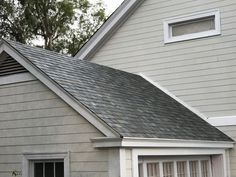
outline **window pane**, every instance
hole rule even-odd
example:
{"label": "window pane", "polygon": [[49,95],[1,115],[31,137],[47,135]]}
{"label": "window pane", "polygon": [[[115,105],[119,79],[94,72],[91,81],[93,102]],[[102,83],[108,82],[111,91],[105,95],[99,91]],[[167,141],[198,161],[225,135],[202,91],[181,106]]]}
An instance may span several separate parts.
{"label": "window pane", "polygon": [[49,163],[45,163],[45,177],[54,177],[54,163],[52,162],[47,162]]}
{"label": "window pane", "polygon": [[143,164],[139,163],[138,165],[139,177],[143,177]]}
{"label": "window pane", "polygon": [[183,162],[177,162],[177,176],[180,177],[187,177],[187,165],[186,161],[181,161]]}
{"label": "window pane", "polygon": [[174,166],[173,162],[163,162],[163,177],[174,177]]}
{"label": "window pane", "polygon": [[209,161],[208,160],[204,160],[202,161],[201,162],[201,169],[202,177],[209,177],[210,176],[209,173]]}
{"label": "window pane", "polygon": [[56,177],[64,177],[64,163],[62,162],[57,162],[56,161],[55,166]]}
{"label": "window pane", "polygon": [[43,163],[34,163],[34,177],[43,177]]}
{"label": "window pane", "polygon": [[190,173],[190,177],[199,177],[199,172],[198,161],[190,161],[189,163]]}
{"label": "window pane", "polygon": [[207,17],[199,19],[192,20],[170,24],[170,25],[172,28],[172,36],[179,36],[183,35],[190,34],[207,31],[216,29],[215,28],[215,16],[209,16],[211,17]]}
{"label": "window pane", "polygon": [[148,163],[147,165],[147,169],[148,177],[160,177],[159,163]]}

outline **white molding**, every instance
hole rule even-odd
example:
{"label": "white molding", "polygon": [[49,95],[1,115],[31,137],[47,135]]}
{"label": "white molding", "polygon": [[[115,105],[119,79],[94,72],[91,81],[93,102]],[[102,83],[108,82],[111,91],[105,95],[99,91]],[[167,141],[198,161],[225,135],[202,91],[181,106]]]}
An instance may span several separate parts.
{"label": "white molding", "polygon": [[[219,9],[216,9],[212,10],[204,11],[187,15],[170,18],[163,21],[164,35],[164,41],[165,43],[169,43],[187,40],[200,38],[205,37],[213,36],[216,35],[220,35],[221,33],[220,14],[220,13]],[[171,36],[171,29],[170,25],[174,23],[182,22],[190,20],[192,20],[200,18],[208,17],[211,16],[215,16],[215,30],[211,30],[202,32],[184,35],[178,36],[175,37]]]}
{"label": "white molding", "polygon": [[43,72],[29,61],[29,60],[19,53],[11,46],[6,42],[4,41],[2,45],[1,44],[0,53],[2,49],[18,62],[23,66],[33,75],[43,83],[56,94],[75,110],[80,114],[86,119],[100,131],[105,135],[109,137],[114,137],[119,136],[119,134],[94,114],[82,104],[72,96],[69,94],[61,87],[54,81],[50,78]]}
{"label": "white molding", "polygon": [[207,117],[202,113],[196,109],[190,106],[186,103],[177,97],[165,88],[156,82],[155,82],[149,78],[144,74],[143,73],[139,73],[139,75],[149,82],[153,85],[158,88],[165,93],[174,99],[188,109],[192,112],[199,116],[200,117],[205,120],[207,120]]}
{"label": "white molding", "polygon": [[32,74],[28,73],[21,73],[19,74],[14,74],[6,76],[4,76],[0,77],[0,85],[13,84],[11,83],[23,82],[35,80],[37,80]]}
{"label": "white molding", "polygon": [[204,155],[225,155],[225,150],[223,149],[216,149],[198,148],[158,148],[153,149],[147,148],[138,148],[132,150],[132,172],[134,177],[138,176],[138,156],[181,156],[185,155],[183,156],[189,155],[187,156]]}
{"label": "white molding", "polygon": [[236,126],[236,115],[232,116],[228,116],[218,117],[211,117],[207,119],[207,122],[214,126]]}
{"label": "white molding", "polygon": [[124,22],[129,16],[139,5],[143,0],[125,0],[118,8],[108,19],[101,27],[92,37],[78,52],[75,56],[75,58],[82,59],[90,59],[87,57],[89,57],[95,53],[104,43],[118,28],[120,25],[124,23]]}
{"label": "white molding", "polygon": [[70,177],[70,153],[68,152],[49,153],[42,153],[38,152],[40,153],[25,153],[23,154],[22,167],[22,176],[25,177],[33,177],[30,174],[31,163],[36,160],[53,160],[62,159],[64,162],[64,176],[69,177]]}
{"label": "white molding", "polygon": [[91,139],[95,148],[99,148],[120,147],[133,147],[131,148],[138,147],[147,147],[151,148],[153,147],[157,147],[161,148],[164,147],[169,148],[167,147],[176,148],[215,148],[213,149],[219,148],[223,149],[232,148],[234,147],[234,142],[220,141],[211,141],[191,140],[172,139],[168,139],[148,138],[136,138],[126,137],[122,139],[120,138],[97,138]]}
{"label": "white molding", "polygon": [[126,177],[126,150],[123,148],[119,148],[120,159],[119,157],[120,161],[119,159],[120,163],[120,173],[119,177]]}

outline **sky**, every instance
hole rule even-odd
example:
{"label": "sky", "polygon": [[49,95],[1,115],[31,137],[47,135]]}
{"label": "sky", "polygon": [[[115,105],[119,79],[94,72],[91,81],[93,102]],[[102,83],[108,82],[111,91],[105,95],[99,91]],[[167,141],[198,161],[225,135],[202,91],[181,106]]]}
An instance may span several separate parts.
{"label": "sky", "polygon": [[124,1],[122,0],[103,0],[105,5],[106,5],[107,9],[107,13],[110,14]]}

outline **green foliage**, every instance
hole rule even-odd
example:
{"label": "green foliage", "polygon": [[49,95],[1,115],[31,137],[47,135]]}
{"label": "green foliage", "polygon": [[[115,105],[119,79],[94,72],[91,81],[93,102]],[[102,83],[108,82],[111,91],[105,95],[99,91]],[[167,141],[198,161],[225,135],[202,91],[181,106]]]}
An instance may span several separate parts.
{"label": "green foliage", "polygon": [[30,44],[36,37],[41,37],[44,41],[44,48],[62,53],[75,54],[78,50],[99,27],[106,20],[105,9],[101,1],[96,4],[92,4],[87,0],[1,0],[0,5],[0,36],[21,42]]}

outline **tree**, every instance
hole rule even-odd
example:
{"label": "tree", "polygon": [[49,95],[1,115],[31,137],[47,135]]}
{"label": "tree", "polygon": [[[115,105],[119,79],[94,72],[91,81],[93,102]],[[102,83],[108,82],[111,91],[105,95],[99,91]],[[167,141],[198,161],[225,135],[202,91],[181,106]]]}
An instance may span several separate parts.
{"label": "tree", "polygon": [[88,39],[100,26],[106,19],[104,6],[100,1],[96,4],[92,4],[87,0],[1,0],[0,5],[0,37],[5,37],[24,43],[31,44],[33,40],[39,37],[43,39],[44,43],[42,47],[59,52],[72,54],[73,55]]}

